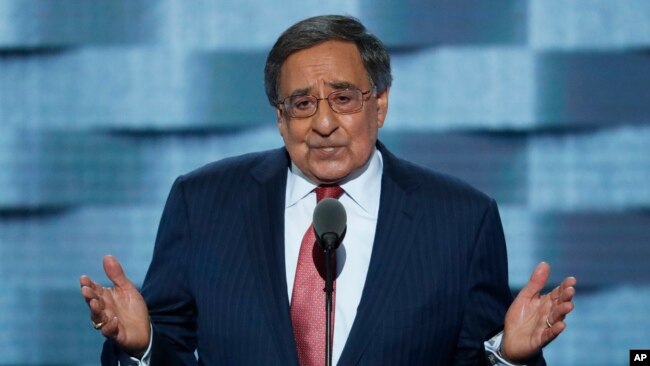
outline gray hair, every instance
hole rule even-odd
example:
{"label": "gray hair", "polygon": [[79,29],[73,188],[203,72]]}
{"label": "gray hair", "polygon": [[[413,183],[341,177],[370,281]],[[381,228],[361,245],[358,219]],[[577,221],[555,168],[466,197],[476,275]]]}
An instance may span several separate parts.
{"label": "gray hair", "polygon": [[351,41],[355,43],[361,56],[362,61],[370,79],[379,94],[391,86],[392,78],[390,64],[390,59],[387,49],[379,39],[368,31],[358,19],[349,16],[333,15],[323,15],[309,18],[301,21],[288,28],[277,40],[268,55],[264,71],[264,81],[267,98],[272,106],[277,106],[278,101],[280,73],[282,65],[291,54],[297,51],[309,48],[323,42],[333,40]]}

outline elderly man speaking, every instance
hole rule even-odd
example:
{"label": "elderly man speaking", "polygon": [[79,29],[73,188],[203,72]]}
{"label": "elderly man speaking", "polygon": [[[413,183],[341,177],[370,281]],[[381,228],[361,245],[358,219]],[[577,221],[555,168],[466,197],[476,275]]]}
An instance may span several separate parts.
{"label": "elderly man speaking", "polygon": [[[325,337],[331,337],[335,365],[545,365],[541,349],[565,330],[565,316],[572,311],[575,279],[570,276],[548,294],[540,294],[549,276],[549,265],[541,262],[514,301],[509,291],[505,240],[495,201],[461,181],[395,157],[377,138],[388,112],[391,75],[389,54],[383,44],[356,19],[343,16],[319,16],[300,21],[285,31],[270,50],[265,67],[265,91],[274,110],[285,147],[221,160],[179,177],[172,188],[161,219],[153,257],[141,293],[127,278],[115,257],[104,257],[104,271],[115,287],[106,288],[82,275],[81,293],[89,305],[93,326],[107,338],[102,356],[103,365],[325,365]],[[347,232],[336,254],[331,336],[326,334],[322,251],[316,243],[311,216],[319,200],[338,199],[347,213]]]}

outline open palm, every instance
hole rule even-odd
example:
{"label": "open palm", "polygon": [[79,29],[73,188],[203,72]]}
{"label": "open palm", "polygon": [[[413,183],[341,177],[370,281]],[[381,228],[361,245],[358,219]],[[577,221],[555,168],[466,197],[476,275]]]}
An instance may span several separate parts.
{"label": "open palm", "polygon": [[501,353],[507,359],[513,362],[522,361],[534,356],[546,345],[558,336],[566,327],[564,320],[567,314],[573,310],[574,306],[572,301],[575,291],[576,278],[572,277],[565,278],[560,285],[547,294],[541,295],[542,290],[546,284],[550,274],[550,266],[542,261],[535,269],[528,283],[519,293],[508,310],[505,320],[503,340],[501,346]]}
{"label": "open palm", "polygon": [[142,356],[148,347],[150,336],[150,326],[148,310],[145,301],[135,286],[126,276],[119,262],[112,256],[108,255],[103,258],[103,264],[106,275],[113,283],[114,287],[104,287],[85,275],[80,277],[81,292],[90,309],[91,319],[99,331],[108,338],[113,338],[123,350],[133,356],[138,357]]}

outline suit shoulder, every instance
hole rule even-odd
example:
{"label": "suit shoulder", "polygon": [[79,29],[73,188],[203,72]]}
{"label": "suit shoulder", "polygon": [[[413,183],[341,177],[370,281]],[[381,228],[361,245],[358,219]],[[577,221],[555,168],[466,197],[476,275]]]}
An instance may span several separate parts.
{"label": "suit shoulder", "polygon": [[412,178],[415,185],[421,190],[421,194],[437,196],[441,196],[447,199],[461,198],[464,200],[471,200],[477,202],[483,202],[489,205],[493,200],[493,198],[459,178],[445,173],[439,172],[424,166],[401,159],[400,162]]}
{"label": "suit shoulder", "polygon": [[268,159],[277,159],[284,154],[284,149],[275,149],[273,150],[249,153],[237,156],[225,158],[220,160],[209,163],[185,174],[180,178],[184,183],[189,184],[204,182],[226,177],[230,180],[242,179],[250,175],[251,170],[263,163]]}

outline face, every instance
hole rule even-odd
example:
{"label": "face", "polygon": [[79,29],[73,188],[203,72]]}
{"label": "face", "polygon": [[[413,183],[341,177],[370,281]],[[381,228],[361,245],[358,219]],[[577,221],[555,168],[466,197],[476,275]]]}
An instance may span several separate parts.
{"label": "face", "polygon": [[[339,114],[333,111],[326,100],[320,100],[316,114],[307,118],[291,118],[280,108],[276,109],[279,130],[291,158],[298,168],[310,179],[319,184],[329,184],[339,182],[366,164],[374,148],[377,139],[378,129],[382,127],[386,115],[388,103],[388,89],[379,95],[373,93],[364,103],[363,110],[350,114]],[[370,90],[372,86],[355,44],[350,42],[336,41],[328,41],[306,49],[296,52],[289,56],[282,66],[279,83],[279,99],[282,100],[288,96],[306,93],[324,99],[332,92],[347,86],[355,87],[364,92]]]}

